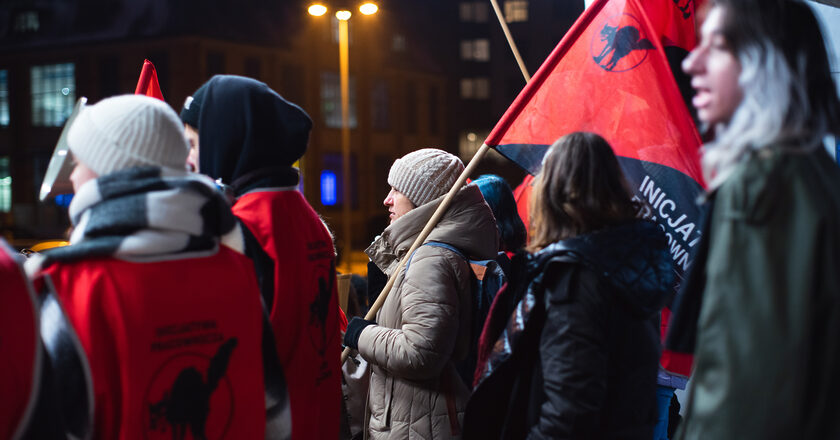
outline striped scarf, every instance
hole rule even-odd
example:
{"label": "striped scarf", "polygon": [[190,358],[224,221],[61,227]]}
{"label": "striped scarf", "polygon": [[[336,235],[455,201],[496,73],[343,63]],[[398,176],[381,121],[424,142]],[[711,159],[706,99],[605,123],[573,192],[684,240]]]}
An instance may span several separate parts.
{"label": "striped scarf", "polygon": [[70,239],[71,245],[51,250],[44,254],[40,266],[44,267],[55,262],[64,262],[95,257],[112,257],[135,261],[157,261],[172,258],[182,258],[215,252],[220,243],[242,253],[244,248],[241,229],[223,195],[206,176],[156,167],[137,167],[123,170],[89,181],[78,190],[69,207],[69,213],[74,229]]}

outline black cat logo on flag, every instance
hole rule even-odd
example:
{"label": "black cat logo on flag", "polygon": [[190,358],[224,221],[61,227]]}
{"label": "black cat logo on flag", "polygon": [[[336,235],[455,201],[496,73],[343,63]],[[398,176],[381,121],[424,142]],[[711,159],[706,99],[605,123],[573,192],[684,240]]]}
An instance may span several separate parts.
{"label": "black cat logo on flag", "polygon": [[225,377],[230,359],[237,344],[237,338],[232,338],[221,344],[212,358],[196,353],[182,353],[172,357],[157,371],[146,394],[144,406],[144,433],[146,439],[161,439],[184,440],[189,439],[204,440],[224,438],[232,419],[234,407],[232,387],[229,380]]}
{"label": "black cat logo on flag", "polygon": [[641,30],[642,28],[637,19],[629,14],[626,13],[608,18],[600,27],[600,31],[593,38],[591,44],[591,51],[594,61],[603,69],[610,72],[625,72],[633,69],[642,63],[646,58],[649,50],[654,49],[654,45]]}

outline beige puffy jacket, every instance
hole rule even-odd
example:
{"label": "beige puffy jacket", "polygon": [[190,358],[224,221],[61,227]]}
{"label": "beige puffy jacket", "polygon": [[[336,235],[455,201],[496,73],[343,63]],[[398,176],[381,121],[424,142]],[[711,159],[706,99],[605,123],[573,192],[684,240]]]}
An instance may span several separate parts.
{"label": "beige puffy jacket", "polygon": [[[471,306],[470,291],[470,266],[464,259],[450,250],[431,246],[420,246],[412,258],[408,270],[398,278],[391,292],[377,316],[378,325],[368,326],[362,332],[358,342],[359,352],[372,365],[368,397],[368,437],[374,439],[448,439],[457,437],[469,391],[455,371],[454,363],[464,358],[468,350]],[[447,212],[426,240],[447,243],[459,249],[472,259],[493,259],[498,252],[498,235],[493,214],[475,185],[468,185],[459,191]],[[389,277],[444,197],[442,197],[425,205],[413,209],[389,226],[366,251],[373,262]]]}

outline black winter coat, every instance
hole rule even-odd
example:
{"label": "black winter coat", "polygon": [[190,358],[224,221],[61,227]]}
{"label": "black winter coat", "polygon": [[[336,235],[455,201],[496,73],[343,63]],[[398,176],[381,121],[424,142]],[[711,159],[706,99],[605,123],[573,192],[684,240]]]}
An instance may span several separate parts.
{"label": "black winter coat", "polygon": [[[528,316],[522,314],[522,305],[518,306],[502,337],[509,343],[495,345],[500,349],[512,347],[511,355],[494,368],[476,390],[465,420],[465,438],[651,439],[656,419],[656,377],[660,352],[658,313],[671,294],[674,274],[665,236],[655,224],[644,220],[558,242],[533,255],[528,265],[529,287],[522,303],[532,302]],[[498,417],[483,410],[481,404],[499,406],[498,398],[488,399],[501,383],[513,384],[500,394],[509,396],[507,414],[500,418],[505,422],[489,431],[487,419]],[[471,421],[483,419],[482,428],[474,431]],[[514,322],[518,322],[520,335],[516,334]]]}

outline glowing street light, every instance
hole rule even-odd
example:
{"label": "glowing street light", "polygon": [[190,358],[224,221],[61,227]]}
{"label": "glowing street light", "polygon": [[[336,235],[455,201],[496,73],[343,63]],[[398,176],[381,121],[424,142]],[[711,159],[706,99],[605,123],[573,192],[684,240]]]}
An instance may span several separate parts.
{"label": "glowing street light", "polygon": [[350,19],[351,15],[352,15],[350,11],[346,10],[340,10],[336,12],[336,16],[339,20],[346,21]]}
{"label": "glowing street light", "polygon": [[360,6],[359,10],[362,14],[366,15],[370,15],[375,14],[378,10],[378,6],[374,3],[372,3],[368,2],[370,3],[365,3]]}
{"label": "glowing street light", "polygon": [[327,9],[324,5],[318,4],[312,4],[308,9],[308,13],[311,15],[316,16],[320,16],[324,15],[327,11]]}
{"label": "glowing street light", "polygon": [[[351,233],[351,210],[350,179],[350,139],[349,116],[349,35],[348,26],[352,13],[348,10],[339,10],[334,14],[338,20],[339,42],[339,57],[341,108],[341,129],[342,165],[342,197],[344,254],[342,258],[349,274],[350,268],[350,255],[352,246]],[[359,11],[365,15],[373,15],[379,10],[376,4],[369,2],[360,6]],[[308,10],[312,16],[322,16],[327,12],[327,8],[320,4],[312,4]]]}

